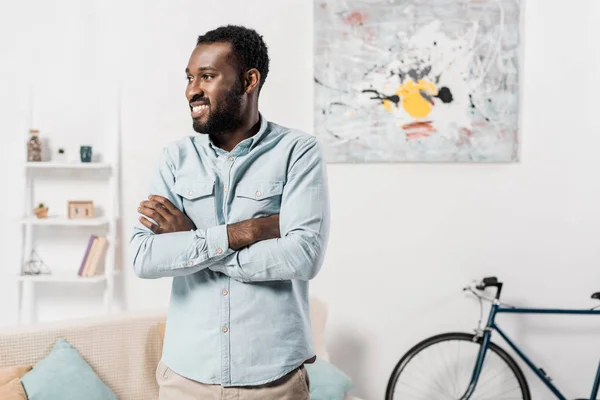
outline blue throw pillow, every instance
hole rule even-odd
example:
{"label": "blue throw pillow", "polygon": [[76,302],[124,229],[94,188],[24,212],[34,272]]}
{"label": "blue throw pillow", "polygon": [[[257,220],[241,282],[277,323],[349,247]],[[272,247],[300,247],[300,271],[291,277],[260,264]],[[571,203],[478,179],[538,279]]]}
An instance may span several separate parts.
{"label": "blue throw pillow", "polygon": [[310,384],[310,396],[311,400],[342,400],[351,389],[355,388],[352,380],[339,369],[333,365],[324,360],[317,358],[316,362],[312,364],[305,364],[308,373]]}
{"label": "blue throw pillow", "polygon": [[100,379],[75,348],[64,339],[58,339],[48,356],[36,363],[32,370],[20,378],[29,400],[118,400],[116,396]]}

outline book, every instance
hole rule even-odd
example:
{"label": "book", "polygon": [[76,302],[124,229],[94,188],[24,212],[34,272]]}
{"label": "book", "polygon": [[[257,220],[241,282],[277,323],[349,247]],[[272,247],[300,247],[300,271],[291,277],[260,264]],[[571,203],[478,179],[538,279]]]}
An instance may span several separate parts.
{"label": "book", "polygon": [[96,270],[96,275],[100,275],[104,274],[106,263],[106,258],[108,250],[108,246],[110,246],[110,243],[109,243],[107,238],[105,237],[103,248],[103,250],[99,259],[98,264]]}
{"label": "book", "polygon": [[106,237],[99,237],[95,240],[96,244],[92,250],[90,256],[90,262],[86,269],[85,268],[84,276],[88,277],[97,275],[99,271],[99,266],[104,256],[107,246],[107,241]]}
{"label": "book", "polygon": [[82,261],[80,267],[78,271],[78,276],[82,276],[87,261],[93,244],[95,239],[98,237],[94,235],[91,235],[88,242]]}
{"label": "book", "polygon": [[88,271],[90,267],[93,256],[98,246],[98,242],[99,238],[95,237],[93,241],[92,245],[86,259],[81,276],[87,276]]}

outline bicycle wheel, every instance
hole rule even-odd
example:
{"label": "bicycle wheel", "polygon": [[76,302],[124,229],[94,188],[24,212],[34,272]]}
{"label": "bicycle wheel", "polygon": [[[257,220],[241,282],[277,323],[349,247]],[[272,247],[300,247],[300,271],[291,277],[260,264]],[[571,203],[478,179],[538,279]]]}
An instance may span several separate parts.
{"label": "bicycle wheel", "polygon": [[[468,388],[476,362],[482,339],[473,340],[475,335],[466,333],[445,333],[425,339],[407,352],[397,364],[389,380],[386,392],[386,400],[460,400]],[[476,388],[469,400],[530,400],[530,391],[526,380],[519,366],[503,349],[494,344],[490,343]]]}

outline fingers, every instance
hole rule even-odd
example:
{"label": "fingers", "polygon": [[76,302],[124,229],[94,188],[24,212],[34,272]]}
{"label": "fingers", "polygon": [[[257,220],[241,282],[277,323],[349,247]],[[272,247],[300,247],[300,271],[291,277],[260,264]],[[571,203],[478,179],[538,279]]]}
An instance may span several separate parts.
{"label": "fingers", "polygon": [[168,199],[162,196],[156,195],[150,195],[148,198],[149,200],[157,203],[161,205],[173,215],[176,215],[181,212],[178,208],[173,205]]}
{"label": "fingers", "polygon": [[162,233],[163,231],[161,227],[152,223],[151,221],[146,218],[140,215],[139,219],[140,223],[152,231],[153,233],[158,234]]}
{"label": "fingers", "polygon": [[150,218],[154,220],[159,225],[163,225],[167,222],[168,218],[168,211],[159,204],[154,202],[148,201],[143,201],[138,208],[138,212],[145,216]]}
{"label": "fingers", "polygon": [[[195,229],[195,225],[185,214],[172,204],[170,200],[162,196],[156,195],[150,195],[147,200],[142,201],[137,211],[141,214],[140,221],[143,225],[155,233],[164,233]],[[151,222],[149,219],[153,220],[155,223]]]}

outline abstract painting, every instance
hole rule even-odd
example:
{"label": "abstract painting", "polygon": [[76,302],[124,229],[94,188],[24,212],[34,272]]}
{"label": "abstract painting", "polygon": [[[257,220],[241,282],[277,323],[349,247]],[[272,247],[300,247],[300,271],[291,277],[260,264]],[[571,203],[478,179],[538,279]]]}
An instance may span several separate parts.
{"label": "abstract painting", "polygon": [[510,162],[518,160],[519,74],[521,43],[521,0],[314,0],[314,34],[315,133],[324,146],[327,162]]}

